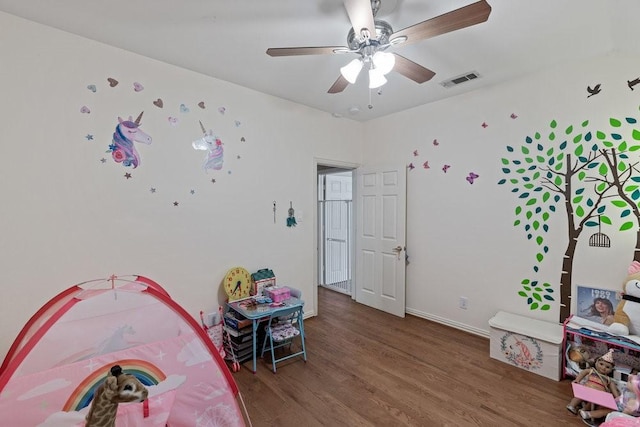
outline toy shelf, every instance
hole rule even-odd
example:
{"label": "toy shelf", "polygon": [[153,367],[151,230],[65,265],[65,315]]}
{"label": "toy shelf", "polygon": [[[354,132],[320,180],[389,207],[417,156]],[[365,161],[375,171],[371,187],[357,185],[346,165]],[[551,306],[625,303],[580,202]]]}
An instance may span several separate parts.
{"label": "toy shelf", "polygon": [[586,348],[590,354],[590,359],[595,359],[604,354],[610,349],[614,348],[614,362],[616,366],[614,373],[614,378],[619,381],[626,381],[626,376],[632,370],[636,370],[640,371],[640,343],[634,341],[624,336],[619,336],[581,326],[575,320],[573,315],[564,322],[563,366],[562,373],[562,378],[574,377],[579,373],[581,369],[576,362],[569,360],[569,352],[573,347],[582,346]]}

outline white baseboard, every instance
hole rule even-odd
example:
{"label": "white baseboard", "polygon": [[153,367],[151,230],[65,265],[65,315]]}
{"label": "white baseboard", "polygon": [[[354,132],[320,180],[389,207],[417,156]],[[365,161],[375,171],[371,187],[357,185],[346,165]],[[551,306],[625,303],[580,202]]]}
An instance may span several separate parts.
{"label": "white baseboard", "polygon": [[451,327],[486,338],[490,338],[490,331],[477,328],[458,322],[452,321],[452,320],[433,315],[409,308],[406,308],[406,313],[428,320],[445,325]]}

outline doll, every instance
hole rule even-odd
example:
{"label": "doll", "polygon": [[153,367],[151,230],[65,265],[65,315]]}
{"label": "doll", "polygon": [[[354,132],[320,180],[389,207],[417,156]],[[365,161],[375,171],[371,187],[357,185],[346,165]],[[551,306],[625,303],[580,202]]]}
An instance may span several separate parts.
{"label": "doll", "polygon": [[640,378],[636,375],[630,375],[627,382],[626,388],[616,400],[618,406],[618,410],[626,414],[638,417],[640,414]]}
{"label": "doll", "polygon": [[[610,349],[606,354],[599,357],[596,361],[594,367],[585,369],[580,372],[573,382],[579,383],[591,388],[612,393],[616,399],[620,394],[615,384],[610,376],[614,370],[613,349]],[[574,414],[580,413],[581,417],[586,420],[592,418],[600,418],[605,416],[612,410],[607,408],[599,408],[591,411],[587,411],[577,408],[584,402],[575,396],[565,408]]]}

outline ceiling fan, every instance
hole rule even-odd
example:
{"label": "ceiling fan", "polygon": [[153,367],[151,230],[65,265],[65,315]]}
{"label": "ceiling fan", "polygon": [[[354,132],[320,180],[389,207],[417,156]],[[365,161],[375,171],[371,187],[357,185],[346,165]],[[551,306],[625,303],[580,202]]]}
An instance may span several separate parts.
{"label": "ceiling fan", "polygon": [[409,44],[484,22],[488,19],[492,7],[484,0],[479,1],[395,32],[387,21],[374,19],[380,7],[381,0],[343,0],[352,27],[347,36],[347,46],[289,47],[267,49],[266,53],[272,57],[285,56],[355,53],[360,56],[341,68],[341,74],[328,91],[328,93],[341,93],[349,83],[354,83],[364,65],[368,65],[369,75],[369,88],[377,88],[387,82],[384,75],[393,70],[418,83],[424,83],[432,78],[436,73],[398,54],[385,52],[390,47]]}

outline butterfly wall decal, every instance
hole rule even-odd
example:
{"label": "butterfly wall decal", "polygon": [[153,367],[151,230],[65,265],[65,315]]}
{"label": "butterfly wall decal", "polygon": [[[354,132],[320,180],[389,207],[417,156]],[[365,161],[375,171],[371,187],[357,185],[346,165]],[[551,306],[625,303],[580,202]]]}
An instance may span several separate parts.
{"label": "butterfly wall decal", "polygon": [[428,161],[425,161],[423,164],[423,168],[425,169],[429,169],[430,167],[428,163]]}
{"label": "butterfly wall decal", "polygon": [[413,151],[413,156],[418,156],[419,154],[418,155],[418,151],[417,149]]}
{"label": "butterfly wall decal", "polygon": [[446,173],[450,167],[450,165],[446,164],[442,167],[443,172]]}
{"label": "butterfly wall decal", "polygon": [[415,167],[413,163],[411,163],[407,166],[409,170],[413,170]]}
{"label": "butterfly wall decal", "polygon": [[479,175],[473,172],[470,172],[466,179],[470,184],[473,184],[475,179],[479,178]]}

